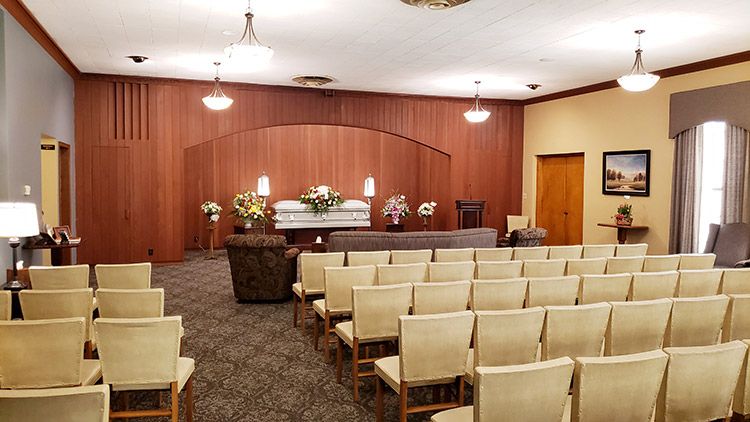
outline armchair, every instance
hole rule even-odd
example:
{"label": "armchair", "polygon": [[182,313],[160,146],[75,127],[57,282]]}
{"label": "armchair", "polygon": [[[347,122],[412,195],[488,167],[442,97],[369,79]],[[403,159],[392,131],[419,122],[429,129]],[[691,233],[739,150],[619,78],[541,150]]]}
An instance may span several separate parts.
{"label": "armchair", "polygon": [[547,229],[535,227],[530,228],[518,229],[512,231],[510,235],[509,246],[512,247],[528,247],[541,246],[548,233]]}
{"label": "armchair", "polygon": [[745,223],[733,223],[731,224],[710,224],[709,229],[709,234],[704,253],[714,253],[716,256],[715,267],[750,267],[750,225]]}
{"label": "armchair", "polygon": [[233,287],[235,298],[239,301],[262,300],[285,300],[292,296],[292,285],[296,277],[296,258],[299,253],[299,249],[293,248],[287,250],[286,241],[283,236],[269,235],[231,235],[225,238],[224,245],[227,250],[230,265]]}

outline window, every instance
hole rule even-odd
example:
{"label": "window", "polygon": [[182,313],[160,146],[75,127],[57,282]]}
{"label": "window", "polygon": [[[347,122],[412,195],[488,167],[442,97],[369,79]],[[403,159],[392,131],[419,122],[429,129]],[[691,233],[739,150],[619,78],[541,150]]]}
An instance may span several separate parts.
{"label": "window", "polygon": [[725,140],[726,122],[707,122],[703,127],[702,175],[701,173],[699,224],[699,251],[703,251],[708,240],[709,224],[719,224],[721,220],[724,174],[725,148]]}

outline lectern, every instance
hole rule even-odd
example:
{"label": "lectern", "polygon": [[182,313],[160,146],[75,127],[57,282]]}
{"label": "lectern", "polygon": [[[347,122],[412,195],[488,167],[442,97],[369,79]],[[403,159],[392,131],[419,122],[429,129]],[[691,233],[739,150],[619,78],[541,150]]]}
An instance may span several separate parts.
{"label": "lectern", "polygon": [[476,228],[483,227],[483,214],[486,201],[484,200],[456,200],[456,207],[458,214],[458,229]]}

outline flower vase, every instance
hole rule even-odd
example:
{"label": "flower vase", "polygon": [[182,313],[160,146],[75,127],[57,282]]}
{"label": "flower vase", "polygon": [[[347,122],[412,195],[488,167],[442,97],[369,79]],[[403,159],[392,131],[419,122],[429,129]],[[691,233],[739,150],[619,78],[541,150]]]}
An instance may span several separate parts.
{"label": "flower vase", "polygon": [[256,235],[265,234],[265,224],[257,220],[249,219],[244,221],[244,234],[254,234]]}
{"label": "flower vase", "polygon": [[616,224],[622,226],[631,226],[633,221],[632,217],[626,217],[622,218],[617,218],[616,220]]}

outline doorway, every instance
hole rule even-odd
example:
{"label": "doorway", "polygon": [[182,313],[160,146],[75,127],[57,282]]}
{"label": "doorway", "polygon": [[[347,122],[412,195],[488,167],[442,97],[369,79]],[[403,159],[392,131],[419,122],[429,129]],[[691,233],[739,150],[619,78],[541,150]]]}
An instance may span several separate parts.
{"label": "doorway", "polygon": [[548,235],[543,244],[551,246],[582,244],[583,220],[584,153],[580,153],[570,154],[538,156],[537,161],[536,221],[536,226],[548,229]]}
{"label": "doorway", "polygon": [[[48,136],[43,136],[41,140],[41,194],[42,198],[41,205],[44,222],[52,227],[64,225],[71,226],[72,222],[70,166],[71,160],[70,145]],[[69,249],[64,249],[62,262],[64,266],[72,263],[71,253]],[[43,265],[51,265],[50,251],[44,250],[43,255]]]}

